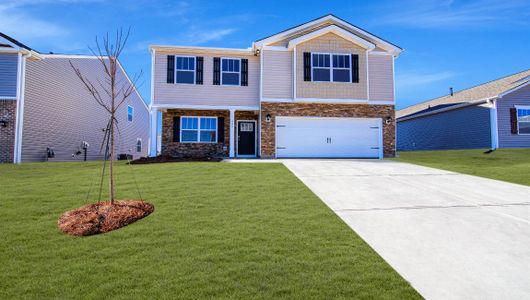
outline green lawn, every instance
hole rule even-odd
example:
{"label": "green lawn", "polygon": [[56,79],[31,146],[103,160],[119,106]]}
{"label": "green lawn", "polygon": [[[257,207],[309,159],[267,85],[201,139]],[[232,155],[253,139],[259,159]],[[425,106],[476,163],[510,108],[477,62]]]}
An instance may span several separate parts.
{"label": "green lawn", "polygon": [[[97,180],[100,164],[90,163],[41,163],[19,165],[0,165],[0,267],[0,299],[29,298],[39,299],[54,298],[122,298],[258,298],[321,299],[344,298],[384,298],[389,299],[420,298],[416,291],[281,164],[173,163],[134,166],[144,198],[155,205],[155,212],[143,220],[111,233],[83,238],[67,236],[57,231],[56,222],[61,213],[87,203],[86,193],[91,183]],[[118,197],[123,198],[137,198],[129,165],[120,164],[117,168],[118,178]]]}
{"label": "green lawn", "polygon": [[499,149],[492,153],[488,154],[482,153],[486,150],[466,150],[434,151],[400,152],[397,160],[452,171],[506,181],[526,185],[530,185],[530,149]]}

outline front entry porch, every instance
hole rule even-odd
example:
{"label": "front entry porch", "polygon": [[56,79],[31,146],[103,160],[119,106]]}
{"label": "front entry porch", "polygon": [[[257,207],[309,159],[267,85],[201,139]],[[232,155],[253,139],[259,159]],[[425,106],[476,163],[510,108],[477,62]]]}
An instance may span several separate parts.
{"label": "front entry porch", "polygon": [[[253,157],[259,157],[258,146],[259,126],[257,126],[259,117],[259,110],[221,107],[216,109],[182,108],[159,108],[153,107],[151,115],[151,131],[150,156],[160,155],[183,158],[218,157],[222,158]],[[157,138],[158,133],[156,129],[159,122],[160,111],[161,113],[161,123],[160,138]],[[157,147],[161,150],[156,151]]]}

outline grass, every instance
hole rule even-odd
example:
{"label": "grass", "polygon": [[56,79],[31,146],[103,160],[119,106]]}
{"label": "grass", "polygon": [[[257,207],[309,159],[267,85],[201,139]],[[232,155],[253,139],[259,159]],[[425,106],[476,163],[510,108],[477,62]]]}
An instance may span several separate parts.
{"label": "grass", "polygon": [[[2,185],[0,195],[0,299],[36,298],[40,299],[59,298],[118,299],[141,298],[157,299],[170,298],[259,298],[320,299],[343,298],[387,299],[420,298],[415,290],[294,176],[282,164],[172,163],[134,166],[144,198],[155,205],[155,212],[146,218],[124,228],[105,234],[82,238],[67,236],[57,231],[56,222],[61,213],[96,200],[95,192],[86,200],[87,189],[96,181],[100,170],[100,163],[39,163],[18,165],[0,165],[0,181]],[[118,198],[138,198],[130,166],[118,164]]]}
{"label": "grass", "polygon": [[516,183],[526,185],[530,185],[530,149],[499,149],[492,153],[488,154],[484,154],[484,150],[464,150],[434,151],[400,152],[397,160],[441,169],[473,175]]}

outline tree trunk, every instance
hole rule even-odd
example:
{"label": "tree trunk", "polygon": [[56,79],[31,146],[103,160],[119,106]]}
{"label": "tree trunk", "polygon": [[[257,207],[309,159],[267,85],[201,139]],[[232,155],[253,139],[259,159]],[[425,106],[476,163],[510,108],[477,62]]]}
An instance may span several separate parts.
{"label": "tree trunk", "polygon": [[114,155],[114,114],[112,114],[111,124],[110,129],[110,145],[109,158],[108,156],[109,162],[109,191],[110,199],[111,203],[114,203],[115,198],[114,179],[113,167]]}

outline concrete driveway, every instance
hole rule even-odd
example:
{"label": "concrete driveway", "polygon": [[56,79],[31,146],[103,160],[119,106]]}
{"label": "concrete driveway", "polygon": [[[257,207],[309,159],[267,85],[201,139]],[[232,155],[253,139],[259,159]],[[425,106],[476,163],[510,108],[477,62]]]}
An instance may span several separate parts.
{"label": "concrete driveway", "polygon": [[285,160],[284,164],[333,210],[339,216],[425,297],[429,299],[530,299],[530,187],[392,161],[356,160]]}

